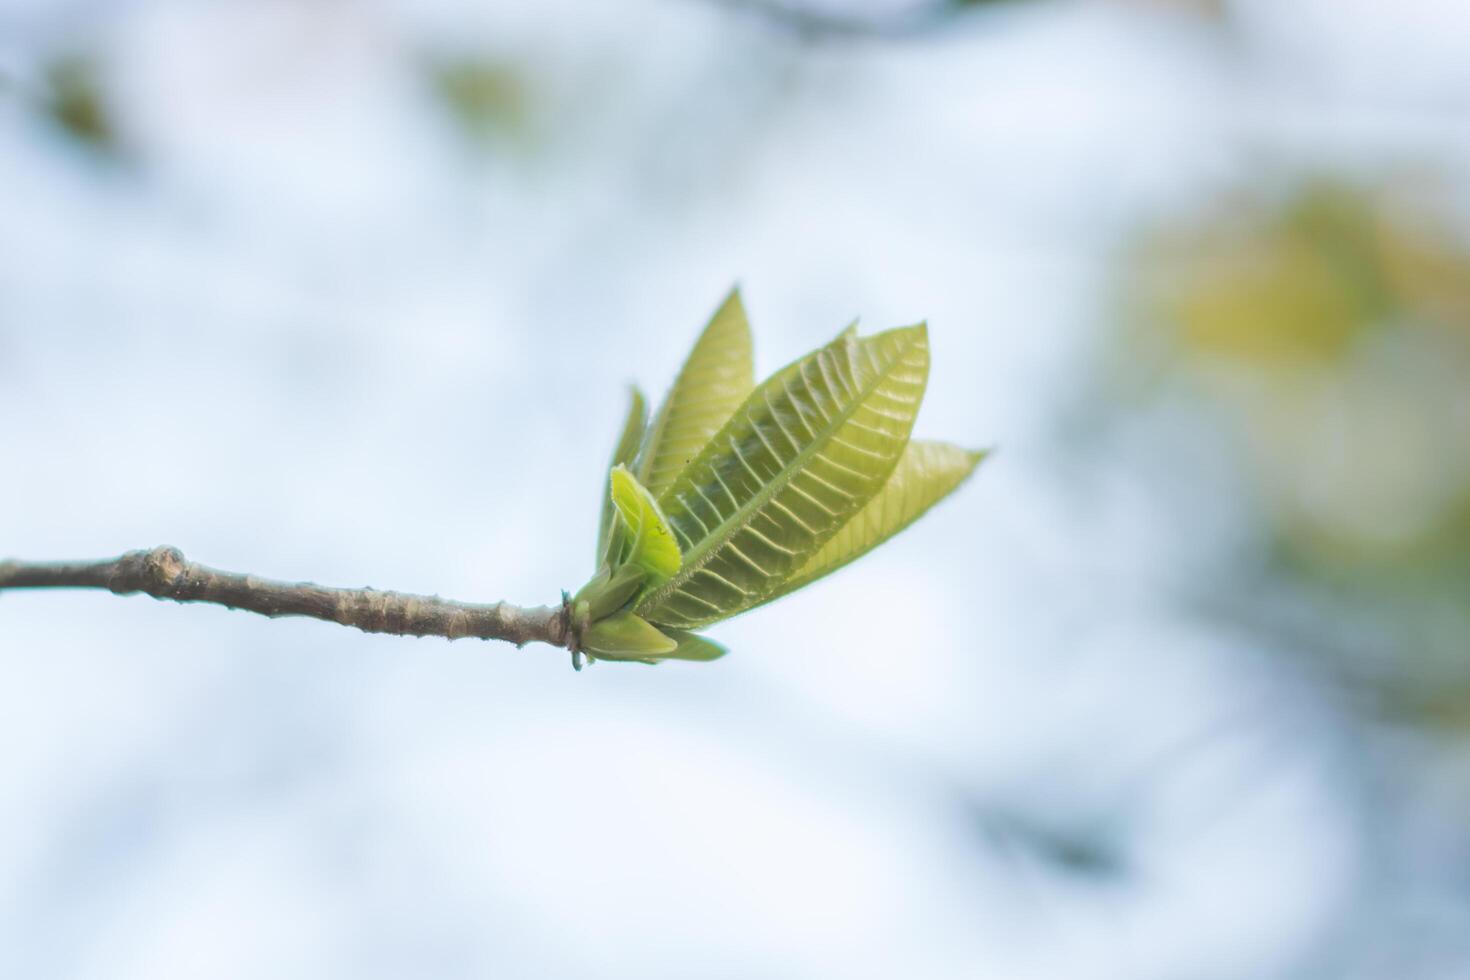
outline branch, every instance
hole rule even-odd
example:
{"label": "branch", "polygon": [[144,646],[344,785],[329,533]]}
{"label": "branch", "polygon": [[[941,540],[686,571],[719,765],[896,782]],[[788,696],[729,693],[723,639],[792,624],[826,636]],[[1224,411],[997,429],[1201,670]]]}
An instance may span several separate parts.
{"label": "branch", "polygon": [[0,589],[77,588],[104,589],[118,595],[142,594],[182,602],[205,602],[273,617],[302,616],[350,626],[369,633],[505,640],[520,646],[533,641],[571,648],[575,645],[565,600],[561,606],[524,608],[505,603],[473,604],[399,592],[325,587],[309,583],[290,583],[217,570],[190,561],[176,548],[160,547],[98,562],[56,563],[0,562]]}

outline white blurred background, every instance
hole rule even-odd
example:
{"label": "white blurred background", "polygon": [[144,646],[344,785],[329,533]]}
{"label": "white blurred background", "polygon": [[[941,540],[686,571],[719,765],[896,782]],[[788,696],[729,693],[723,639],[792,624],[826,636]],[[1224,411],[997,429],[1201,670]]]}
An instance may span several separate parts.
{"label": "white blurred background", "polygon": [[397,0],[2,0],[0,21],[0,556],[85,559],[168,542],[205,563],[279,577],[543,604],[588,577],[602,475],[631,380],[659,393],[731,282],[742,284],[762,374],[825,341],[858,314],[869,329],[928,319],[935,358],[920,434],[999,449],[967,487],[907,533],[830,581],[711,631],[733,654],[711,665],[597,666],[578,675],[551,649],[365,636],[339,627],[89,593],[0,594],[0,978],[379,977],[1466,978],[1470,973],[1470,265],[1464,243],[1470,124],[1470,10],[1456,0],[882,0]]}

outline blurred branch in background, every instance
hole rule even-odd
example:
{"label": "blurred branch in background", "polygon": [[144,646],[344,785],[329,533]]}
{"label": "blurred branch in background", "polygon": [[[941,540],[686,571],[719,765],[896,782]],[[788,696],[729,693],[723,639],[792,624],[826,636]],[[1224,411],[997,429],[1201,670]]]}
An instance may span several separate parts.
{"label": "blurred branch in background", "polygon": [[740,12],[758,16],[772,25],[790,32],[807,41],[834,40],[909,40],[928,36],[959,24],[966,14],[981,8],[1019,5],[1030,0],[938,0],[934,2],[882,5],[883,9],[872,10],[872,5],[853,4],[851,9],[829,5],[777,0],[712,0],[721,6]]}
{"label": "blurred branch in background", "polygon": [[[776,27],[791,32],[804,41],[851,40],[901,41],[927,38],[966,23],[974,12],[984,9],[1041,5],[1038,0],[922,0],[918,2],[837,4],[796,0],[711,0],[719,5],[738,12],[755,15]],[[1226,0],[1118,0],[1135,6],[1165,8],[1211,21],[1224,21],[1228,13]]]}

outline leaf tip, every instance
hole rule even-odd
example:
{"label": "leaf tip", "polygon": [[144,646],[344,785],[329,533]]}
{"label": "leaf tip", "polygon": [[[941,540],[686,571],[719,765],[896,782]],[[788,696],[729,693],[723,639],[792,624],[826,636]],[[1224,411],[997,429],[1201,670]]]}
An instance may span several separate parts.
{"label": "leaf tip", "polygon": [[665,659],[675,659],[700,662],[708,662],[723,657],[729,652],[728,648],[701,635],[686,630],[669,629],[664,633],[677,642],[677,649],[665,655]]}
{"label": "leaf tip", "polygon": [[712,324],[722,317],[728,317],[733,314],[737,315],[738,327],[748,332],[748,325],[745,314],[740,284],[738,282],[733,285],[720,304],[712,320]]}

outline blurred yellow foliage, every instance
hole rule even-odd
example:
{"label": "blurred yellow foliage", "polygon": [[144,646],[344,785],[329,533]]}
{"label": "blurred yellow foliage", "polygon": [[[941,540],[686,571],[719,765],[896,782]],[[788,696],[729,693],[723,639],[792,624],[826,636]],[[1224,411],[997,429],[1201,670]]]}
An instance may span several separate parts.
{"label": "blurred yellow foliage", "polygon": [[486,144],[496,139],[512,142],[521,135],[527,121],[529,97],[521,70],[515,65],[488,55],[435,55],[426,60],[425,69],[432,92],[464,135],[476,144]]}
{"label": "blurred yellow foliage", "polygon": [[1145,245],[1144,262],[1156,275],[1151,298],[1163,322],[1175,332],[1177,348],[1194,358],[1221,358],[1264,369],[1326,363],[1344,358],[1360,334],[1383,320],[1390,302],[1376,254],[1383,244],[1383,230],[1361,196],[1337,185],[1313,183],[1277,207],[1259,200],[1230,201],[1199,224],[1164,230]]}
{"label": "blurred yellow foliage", "polygon": [[1389,181],[1371,188],[1312,178],[1277,196],[1225,200],[1196,221],[1167,227],[1148,237],[1139,252],[1140,339],[1162,353],[1166,373],[1227,410],[1247,448],[1253,480],[1288,554],[1324,572],[1392,571],[1429,564],[1458,570],[1470,552],[1470,249],[1432,216],[1406,206],[1406,189]]}

